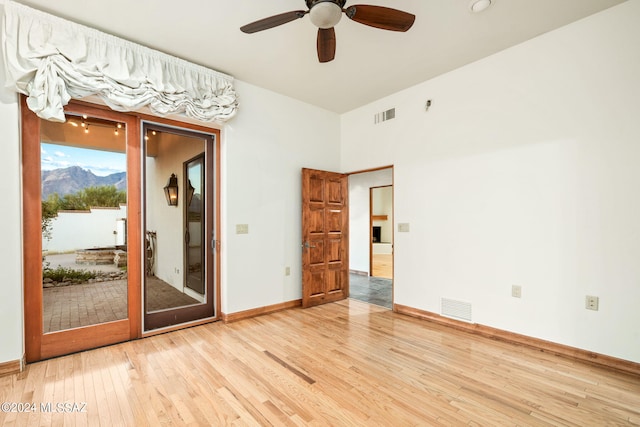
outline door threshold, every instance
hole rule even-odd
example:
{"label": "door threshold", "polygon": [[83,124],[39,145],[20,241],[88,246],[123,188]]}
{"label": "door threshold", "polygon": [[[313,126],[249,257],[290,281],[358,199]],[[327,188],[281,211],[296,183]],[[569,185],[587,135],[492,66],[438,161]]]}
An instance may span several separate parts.
{"label": "door threshold", "polygon": [[148,331],[143,331],[141,338],[144,338],[165,333],[188,328],[201,325],[215,322],[220,320],[220,316],[216,316],[183,323],[169,326]]}

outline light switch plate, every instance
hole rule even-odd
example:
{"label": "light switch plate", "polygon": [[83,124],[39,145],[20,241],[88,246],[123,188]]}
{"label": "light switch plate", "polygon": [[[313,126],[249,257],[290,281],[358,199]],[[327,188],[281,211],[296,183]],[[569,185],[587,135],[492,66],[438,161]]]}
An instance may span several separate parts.
{"label": "light switch plate", "polygon": [[409,232],[410,230],[410,224],[408,223],[398,223],[398,232]]}
{"label": "light switch plate", "polygon": [[522,296],[522,287],[519,285],[512,285],[512,297],[517,298],[521,298]]}
{"label": "light switch plate", "polygon": [[248,224],[236,224],[236,234],[248,234],[249,232]]}

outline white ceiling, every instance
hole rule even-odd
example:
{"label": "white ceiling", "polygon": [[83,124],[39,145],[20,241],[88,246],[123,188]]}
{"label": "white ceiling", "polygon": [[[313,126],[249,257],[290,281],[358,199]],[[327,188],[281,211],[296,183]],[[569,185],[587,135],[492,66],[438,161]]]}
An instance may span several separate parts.
{"label": "white ceiling", "polygon": [[357,4],[369,4],[391,7],[416,14],[415,25],[406,33],[389,32],[361,25],[344,17],[336,27],[337,48],[335,60],[324,64],[318,63],[316,51],[316,30],[307,16],[279,27],[253,34],[244,34],[238,29],[243,25],[265,17],[293,10],[306,10],[305,0],[106,0],[100,1],[74,0],[19,0],[24,4],[220,71],[231,75],[238,79],[318,106],[338,113],[342,113],[482,58],[617,4],[626,0],[493,0],[493,5],[482,13],[474,14],[469,11],[469,0],[368,0],[348,1],[346,6]]}

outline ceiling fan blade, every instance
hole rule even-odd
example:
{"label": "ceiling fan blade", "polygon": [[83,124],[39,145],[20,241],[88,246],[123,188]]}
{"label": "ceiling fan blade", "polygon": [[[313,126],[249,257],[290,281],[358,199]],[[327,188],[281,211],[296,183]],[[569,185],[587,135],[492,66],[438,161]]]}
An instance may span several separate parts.
{"label": "ceiling fan blade", "polygon": [[240,28],[241,31],[249,34],[272,28],[289,22],[304,17],[308,11],[297,10],[299,11],[295,11],[287,12],[259,20],[249,24],[245,25]]}
{"label": "ceiling fan blade", "polygon": [[354,5],[346,8],[346,14],[348,18],[362,24],[382,29],[394,31],[405,32],[411,28],[415,20],[415,15],[402,11],[385,7],[369,5]]}
{"label": "ceiling fan blade", "polygon": [[336,42],[335,31],[333,27],[332,28],[324,29],[319,28],[317,38],[317,48],[318,58],[321,63],[329,62],[333,60],[335,56],[336,46]]}

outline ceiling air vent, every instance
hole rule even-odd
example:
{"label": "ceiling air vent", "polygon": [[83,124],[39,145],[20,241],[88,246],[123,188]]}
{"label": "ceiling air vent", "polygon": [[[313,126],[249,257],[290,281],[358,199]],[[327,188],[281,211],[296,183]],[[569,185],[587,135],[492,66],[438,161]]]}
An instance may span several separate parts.
{"label": "ceiling air vent", "polygon": [[466,302],[445,298],[441,298],[441,315],[453,318],[470,322],[472,321],[472,308],[471,304]]}
{"label": "ceiling air vent", "polygon": [[375,114],[374,119],[374,123],[377,124],[395,118],[395,108],[394,108]]}

